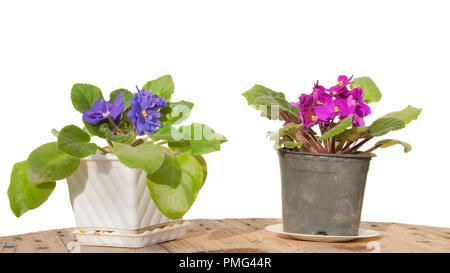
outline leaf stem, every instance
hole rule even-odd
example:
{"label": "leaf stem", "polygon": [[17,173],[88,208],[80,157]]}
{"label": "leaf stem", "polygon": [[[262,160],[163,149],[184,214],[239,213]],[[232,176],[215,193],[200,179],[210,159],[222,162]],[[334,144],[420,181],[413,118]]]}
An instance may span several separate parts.
{"label": "leaf stem", "polygon": [[357,144],[355,144],[352,148],[348,148],[342,152],[345,153],[353,153],[357,151],[360,147],[373,138],[372,136],[368,136],[366,137],[361,141]]}
{"label": "leaf stem", "polygon": [[104,153],[105,154],[110,152],[104,149],[99,146],[97,146],[97,149]]}
{"label": "leaf stem", "polygon": [[111,117],[108,117],[108,120],[110,124],[111,125],[115,128],[118,133],[123,133],[120,129],[114,122]]}

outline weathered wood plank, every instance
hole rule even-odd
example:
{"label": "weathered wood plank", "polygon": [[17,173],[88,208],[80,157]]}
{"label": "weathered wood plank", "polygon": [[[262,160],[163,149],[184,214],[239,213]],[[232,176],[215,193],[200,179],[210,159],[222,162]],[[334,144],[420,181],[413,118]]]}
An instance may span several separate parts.
{"label": "weathered wood plank", "polygon": [[[13,252],[18,253],[55,253],[68,252],[60,237],[55,230],[50,230],[52,231],[47,231],[30,233],[23,235],[5,237],[1,240],[6,242],[3,246],[2,253],[9,253]],[[9,245],[10,247],[6,247]]]}
{"label": "weathered wood plank", "polygon": [[[450,228],[443,228],[392,223],[365,222],[361,223],[361,227],[375,230],[381,232],[382,236],[375,238],[357,240],[345,243],[324,243],[285,239],[263,229],[268,225],[280,223],[281,219],[271,219],[253,218],[251,219],[203,219],[189,220],[192,224],[188,231],[183,239],[154,245],[143,248],[126,248],[82,246],[77,249],[78,245],[75,237],[72,233],[72,229],[61,229],[0,238],[0,252],[4,253],[9,252],[109,252],[160,252],[164,253],[171,252],[238,252],[242,253],[249,252],[377,252],[450,252]],[[5,247],[5,245],[11,245],[16,247]]]}

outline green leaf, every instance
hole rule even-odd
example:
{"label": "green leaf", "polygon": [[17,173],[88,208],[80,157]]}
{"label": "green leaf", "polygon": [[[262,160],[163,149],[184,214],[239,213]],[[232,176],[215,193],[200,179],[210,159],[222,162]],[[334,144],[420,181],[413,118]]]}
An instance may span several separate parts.
{"label": "green leaf", "polygon": [[359,77],[361,78],[357,78],[353,79],[353,83],[350,86],[350,88],[360,87],[363,89],[364,93],[364,102],[367,103],[377,102],[381,99],[382,95],[379,89],[376,85],[374,81],[369,77]]}
{"label": "green leaf", "polygon": [[201,155],[193,155],[193,157],[197,160],[200,165],[202,169],[203,176],[203,180],[201,186],[202,188],[206,180],[208,172],[207,169],[207,165],[205,160],[203,156]]}
{"label": "green leaf", "polygon": [[413,106],[408,105],[406,108],[400,111],[389,113],[382,117],[385,118],[394,118],[402,120],[405,124],[405,125],[409,123],[413,120],[416,120],[420,114],[422,110],[421,108],[411,107]]}
{"label": "green leaf", "polygon": [[345,130],[337,135],[336,136],[337,139],[342,140],[347,139],[351,141],[356,141],[356,139],[353,139],[352,136],[356,136],[361,135],[367,131],[369,127],[365,126],[361,126],[359,127],[354,127],[347,130]]}
{"label": "green leaf", "polygon": [[50,142],[39,147],[33,151],[32,151],[27,160],[27,178],[29,183],[34,184],[42,183],[50,181],[55,181],[63,179],[71,175],[77,170],[81,160],[57,149],[57,142]]}
{"label": "green leaf", "polygon": [[373,137],[377,136],[381,136],[391,131],[401,129],[405,127],[405,123],[403,121],[396,118],[380,118],[376,120],[369,126],[368,134]]}
{"label": "green leaf", "polygon": [[105,126],[100,129],[103,130],[105,134],[105,137],[107,140],[119,143],[122,143],[126,141],[131,140],[131,133],[129,133],[121,135],[116,135],[109,129],[110,128]]}
{"label": "green leaf", "polygon": [[115,143],[113,150],[114,154],[118,157],[119,161],[125,165],[131,168],[136,168],[141,169],[145,171],[150,174],[154,172],[160,168],[164,160],[164,153],[162,149],[159,145],[154,144],[150,142],[147,142],[136,147],[120,143]]}
{"label": "green leaf", "polygon": [[296,137],[295,135],[302,126],[302,124],[289,123],[281,128],[276,132],[269,132],[268,137],[272,140],[279,140],[280,138],[287,137],[290,139],[296,139]]}
{"label": "green leaf", "polygon": [[259,85],[255,85],[249,90],[243,93],[243,95],[247,100],[248,104],[258,110],[262,111],[262,115],[270,119],[276,118],[282,120],[284,120],[279,113],[272,113],[272,110],[278,109],[278,111],[283,112],[287,114],[291,120],[298,121],[298,113],[299,109],[291,104],[285,99],[285,95],[282,93],[273,91],[263,86]]}
{"label": "green leaf", "polygon": [[105,128],[107,128],[109,129],[108,121],[106,119],[101,121],[96,124],[91,124],[84,120],[83,121],[87,130],[94,136],[97,136],[101,138],[106,138]]}
{"label": "green leaf", "polygon": [[220,149],[220,145],[225,139],[222,135],[215,133],[211,128],[206,125],[198,123],[194,123],[187,126],[182,126],[177,129],[176,130],[173,126],[170,130],[170,134],[168,129],[164,129],[164,131],[158,134],[158,138],[166,140],[169,142],[168,144],[171,149],[184,153],[197,154],[204,154],[221,150]]}
{"label": "green leaf", "polygon": [[153,139],[160,139],[170,141],[176,141],[181,140],[182,137],[177,128],[172,126],[163,126],[165,127],[160,127],[156,132],[150,135],[149,133],[149,136]]}
{"label": "green leaf", "polygon": [[203,175],[202,168],[197,159],[192,156],[187,154],[173,155],[166,154],[161,168],[154,173],[147,176],[147,183],[152,199],[159,210],[167,217],[171,219],[177,219],[182,218],[192,205],[198,194],[203,182]]}
{"label": "green leaf", "polygon": [[404,148],[404,152],[406,153],[410,151],[411,151],[412,148],[411,145],[405,142],[393,139],[384,139],[386,140],[381,140],[376,143],[375,146],[377,146],[381,148],[385,148],[398,144],[402,145]]}
{"label": "green leaf", "polygon": [[124,110],[125,110],[130,106],[130,102],[133,97],[134,97],[133,93],[132,93],[126,89],[118,89],[110,93],[110,98],[109,103],[111,103],[112,104],[118,96],[122,93],[124,94],[122,102],[125,104]]}
{"label": "green leaf", "polygon": [[346,119],[341,120],[338,124],[323,134],[319,139],[321,141],[327,139],[336,135],[342,132],[349,127],[352,126],[353,116],[354,115],[350,115],[345,118]]}
{"label": "green leaf", "polygon": [[303,143],[297,143],[289,141],[280,141],[280,144],[284,145],[285,148],[292,149],[294,148],[303,146]]}
{"label": "green leaf", "polygon": [[163,116],[159,119],[161,122],[161,127],[167,126],[170,125],[179,124],[188,118],[189,115],[194,105],[193,103],[185,101],[181,101],[179,102],[170,102],[167,106],[160,108],[160,112]]}
{"label": "green leaf", "polygon": [[62,129],[58,135],[58,149],[68,154],[79,158],[83,158],[89,155],[96,153],[97,149],[97,145],[93,143],[90,143],[90,136],[84,131],[78,127],[74,125],[68,125]]}
{"label": "green leaf", "polygon": [[10,207],[15,216],[19,217],[23,214],[29,210],[35,209],[45,202],[53,191],[56,185],[56,182],[47,182],[39,184],[32,184],[28,183],[27,176],[27,163],[25,160],[14,165],[11,176],[10,183],[8,190],[8,195],[10,203]]}
{"label": "green leaf", "polygon": [[76,110],[80,112],[84,110],[90,110],[95,102],[104,98],[101,91],[98,87],[88,84],[84,84],[78,83],[73,85],[71,92],[71,97],[72,103]]}
{"label": "green leaf", "polygon": [[406,124],[410,123],[413,120],[417,119],[420,114],[422,109],[417,108],[409,106],[404,109],[400,111],[394,112],[389,113],[382,117],[374,121],[369,127],[368,134],[372,136],[380,136],[394,130],[398,130],[404,128]]}
{"label": "green leaf", "polygon": [[174,84],[171,76],[169,75],[165,75],[155,80],[147,82],[144,87],[147,91],[147,89],[151,89],[153,94],[157,95],[160,98],[167,97],[166,102],[170,101],[171,95],[174,91]]}

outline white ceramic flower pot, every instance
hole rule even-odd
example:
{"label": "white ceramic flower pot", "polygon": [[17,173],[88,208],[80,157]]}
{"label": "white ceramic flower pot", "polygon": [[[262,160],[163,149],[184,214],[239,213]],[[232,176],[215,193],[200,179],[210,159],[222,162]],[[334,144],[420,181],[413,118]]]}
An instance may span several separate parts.
{"label": "white ceramic flower pot", "polygon": [[159,211],[152,200],[146,184],[146,173],[142,170],[128,168],[119,161],[116,156],[109,154],[104,155],[96,154],[83,159],[77,171],[67,179],[72,207],[75,215],[77,228],[74,232],[81,245],[97,245],[131,247],[141,247],[159,242],[181,238],[185,234],[187,223],[169,219]]}

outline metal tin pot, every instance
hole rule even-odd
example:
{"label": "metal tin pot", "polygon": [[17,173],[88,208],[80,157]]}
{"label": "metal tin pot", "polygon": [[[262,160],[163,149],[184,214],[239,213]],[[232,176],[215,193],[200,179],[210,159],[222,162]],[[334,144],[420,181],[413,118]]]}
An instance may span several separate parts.
{"label": "metal tin pot", "polygon": [[358,235],[366,179],[371,158],[375,155],[347,154],[320,154],[297,152],[279,148],[278,153],[280,162],[282,189],[282,215],[284,232],[305,234],[349,236]]}

